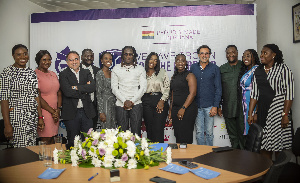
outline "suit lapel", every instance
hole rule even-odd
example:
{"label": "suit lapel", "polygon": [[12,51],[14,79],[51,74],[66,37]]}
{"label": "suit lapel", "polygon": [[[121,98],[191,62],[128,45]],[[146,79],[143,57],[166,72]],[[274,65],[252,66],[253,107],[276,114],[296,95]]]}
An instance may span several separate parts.
{"label": "suit lapel", "polygon": [[77,79],[75,75],[68,66],[67,70],[68,72],[68,77],[69,79],[72,83],[69,84],[75,83],[78,83]]}
{"label": "suit lapel", "polygon": [[84,69],[81,68],[79,72],[79,84],[83,84],[85,79],[84,76]]}

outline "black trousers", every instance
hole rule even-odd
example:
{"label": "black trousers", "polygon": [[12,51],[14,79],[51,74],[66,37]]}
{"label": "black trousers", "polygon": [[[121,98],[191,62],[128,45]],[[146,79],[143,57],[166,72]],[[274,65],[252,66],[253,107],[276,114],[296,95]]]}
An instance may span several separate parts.
{"label": "black trousers", "polygon": [[122,131],[125,131],[129,129],[129,123],[130,121],[131,132],[140,136],[141,136],[141,125],[143,113],[143,108],[142,104],[137,104],[136,106],[135,104],[131,110],[126,110],[122,107],[118,106],[116,106],[116,113],[117,125],[120,126]]}
{"label": "black trousers", "polygon": [[88,118],[85,113],[82,107],[81,109],[77,109],[76,115],[74,119],[72,120],[63,121],[66,127],[67,135],[68,144],[67,142],[66,147],[68,150],[71,146],[74,147],[74,139],[76,135],[81,135],[81,139],[84,140],[85,138],[83,134],[80,132],[85,132],[87,133],[89,129],[93,127],[93,120]]}
{"label": "black trousers", "polygon": [[156,107],[161,98],[162,94],[156,95],[151,95],[147,93],[146,92],[142,98],[143,110],[144,123],[145,122],[147,134],[147,138],[154,142],[164,143],[164,130],[166,119],[168,114],[169,106],[168,102],[165,102],[163,111],[160,113],[157,112],[157,108]]}

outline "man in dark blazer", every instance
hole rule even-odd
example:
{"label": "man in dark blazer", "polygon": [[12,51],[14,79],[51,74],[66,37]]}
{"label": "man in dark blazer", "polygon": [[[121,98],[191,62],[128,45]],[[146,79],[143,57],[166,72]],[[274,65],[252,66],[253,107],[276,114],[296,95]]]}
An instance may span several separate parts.
{"label": "man in dark blazer", "polygon": [[[94,54],[92,50],[90,49],[84,49],[82,52],[81,59],[81,63],[80,67],[84,69],[88,69],[92,74],[92,76],[95,82],[95,80],[97,72],[101,69],[93,65],[94,59]],[[97,127],[98,117],[96,96],[95,92],[94,92],[90,94],[92,102],[93,102],[96,114],[96,115],[93,119],[93,128],[95,131]],[[99,128],[100,130],[100,127]]]}
{"label": "man in dark blazer", "polygon": [[95,82],[89,70],[80,68],[80,57],[78,53],[74,51],[72,51],[67,54],[66,60],[68,67],[59,74],[60,87],[62,92],[62,108],[61,117],[64,121],[66,128],[67,132],[67,136],[68,142],[66,146],[68,150],[72,146],[74,146],[74,140],[75,136],[81,134],[81,138],[84,139],[84,136],[79,132],[88,132],[89,129],[93,127],[93,123],[92,118],[96,115],[95,111],[94,106],[91,100],[90,93],[93,93],[95,90]]}

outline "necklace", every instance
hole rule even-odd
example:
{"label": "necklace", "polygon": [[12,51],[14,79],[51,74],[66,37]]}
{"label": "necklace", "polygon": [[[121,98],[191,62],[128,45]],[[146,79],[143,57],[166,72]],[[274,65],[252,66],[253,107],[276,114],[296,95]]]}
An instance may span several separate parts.
{"label": "necklace", "polygon": [[267,71],[269,71],[272,67],[268,69],[265,67],[265,64],[264,66],[264,70]]}
{"label": "necklace", "polygon": [[134,65],[126,66],[125,64],[125,68],[127,72],[130,72],[130,70],[133,66]]}

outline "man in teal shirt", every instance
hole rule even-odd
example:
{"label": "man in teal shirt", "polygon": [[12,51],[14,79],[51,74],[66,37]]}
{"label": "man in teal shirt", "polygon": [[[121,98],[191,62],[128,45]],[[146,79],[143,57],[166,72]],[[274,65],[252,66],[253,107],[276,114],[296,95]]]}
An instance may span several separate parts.
{"label": "man in teal shirt", "polygon": [[225,122],[230,141],[233,148],[237,148],[244,149],[245,139],[243,135],[244,125],[242,107],[242,105],[237,93],[238,82],[238,78],[242,62],[238,60],[238,51],[236,45],[228,45],[226,49],[226,55],[228,62],[220,66],[221,77],[222,87],[222,101],[221,103],[222,109],[220,108],[218,109],[218,113],[221,117],[223,115],[225,119]]}

